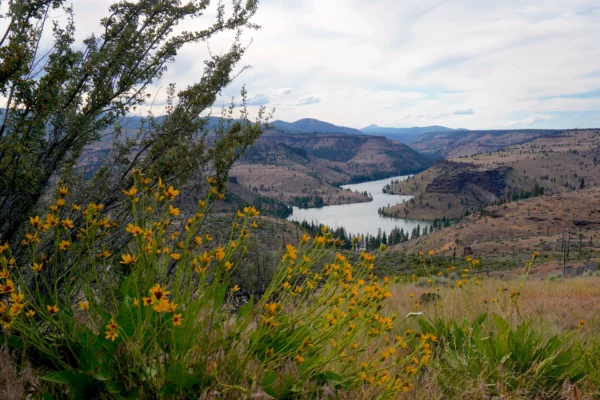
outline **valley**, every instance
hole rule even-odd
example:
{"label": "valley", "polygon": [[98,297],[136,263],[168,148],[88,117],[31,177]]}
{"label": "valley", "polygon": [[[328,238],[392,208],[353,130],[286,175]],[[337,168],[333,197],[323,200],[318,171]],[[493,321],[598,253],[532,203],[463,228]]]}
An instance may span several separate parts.
{"label": "valley", "polygon": [[371,201],[367,193],[359,193],[341,189],[339,185],[381,179],[393,176],[416,173],[425,169],[432,164],[431,160],[402,143],[379,136],[353,135],[338,133],[284,133],[277,131],[267,131],[231,170],[230,177],[260,196],[273,199],[288,204],[304,207],[343,204]]}

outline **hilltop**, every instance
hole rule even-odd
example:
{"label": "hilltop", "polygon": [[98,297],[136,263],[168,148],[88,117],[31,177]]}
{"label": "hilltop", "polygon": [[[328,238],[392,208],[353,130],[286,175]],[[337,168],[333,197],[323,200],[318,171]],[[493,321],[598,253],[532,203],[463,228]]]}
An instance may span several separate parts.
{"label": "hilltop", "polygon": [[342,126],[338,126],[331,123],[309,118],[304,118],[291,123],[279,120],[277,120],[271,123],[274,129],[284,132],[303,133],[343,133],[356,135],[360,135],[364,134],[360,130]]}
{"label": "hilltop", "polygon": [[465,130],[457,130],[436,132],[432,132],[421,135],[418,139],[411,143],[411,147],[418,151],[435,158],[459,157],[496,151],[515,145],[529,142],[539,137],[558,135],[564,132],[564,130],[533,130],[516,129],[514,130],[481,130],[477,131]]}
{"label": "hilltop", "polygon": [[340,184],[353,183],[415,173],[424,170],[432,164],[431,160],[402,143],[377,136],[339,134],[292,134],[275,131],[269,131],[264,134],[233,168],[230,175],[240,183],[261,196],[296,205],[308,206],[352,203],[371,200],[364,194],[351,192],[338,188]]}
{"label": "hilltop", "polygon": [[[522,263],[522,258],[529,256],[533,250],[541,251],[546,273],[554,269],[561,270],[564,261],[566,265],[582,265],[600,250],[600,187],[592,188],[533,198],[485,208],[482,212],[466,217],[457,224],[450,227],[395,246],[390,251],[395,252],[425,252],[432,251],[437,254],[449,256],[468,254],[472,251],[478,257],[483,257],[487,260],[495,260],[510,265]],[[569,254],[563,253],[568,243],[570,249]]]}
{"label": "hilltop", "polygon": [[386,215],[416,219],[431,219],[445,217],[457,219],[484,206],[496,203],[502,203],[547,194],[553,194],[582,188],[582,178],[584,187],[594,187],[600,185],[600,131],[580,130],[539,136],[520,144],[509,146],[501,150],[483,154],[450,158],[437,162],[434,166],[406,181],[392,184],[387,190],[391,193],[415,196],[415,200],[383,210]]}
{"label": "hilltop", "polygon": [[[381,135],[393,140],[398,140],[408,144],[419,140],[423,135],[428,133],[447,132],[455,131],[455,129],[434,125],[436,126],[401,128],[381,127],[374,124],[361,129],[364,134],[375,135]],[[460,131],[465,129],[456,129]]]}

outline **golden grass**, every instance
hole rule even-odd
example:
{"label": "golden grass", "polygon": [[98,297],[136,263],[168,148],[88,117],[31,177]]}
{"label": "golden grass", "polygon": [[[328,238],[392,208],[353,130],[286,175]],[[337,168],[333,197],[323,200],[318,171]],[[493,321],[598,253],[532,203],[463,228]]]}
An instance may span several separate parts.
{"label": "golden grass", "polygon": [[[533,279],[526,280],[519,296],[518,308],[509,313],[513,323],[528,321],[543,328],[550,334],[569,332],[577,329],[582,319],[586,321],[582,334],[591,336],[596,335],[600,328],[600,277],[588,277],[553,281]],[[490,278],[481,280],[479,285],[469,284],[462,288],[438,286],[426,287],[419,287],[415,284],[400,284],[393,287],[390,307],[402,318],[410,312],[421,311],[428,317],[442,316],[447,320],[454,319],[473,318],[485,312],[508,313],[510,294],[519,290],[520,280],[505,280]],[[441,296],[440,301],[422,305],[419,302],[420,295],[427,292],[435,292]]]}

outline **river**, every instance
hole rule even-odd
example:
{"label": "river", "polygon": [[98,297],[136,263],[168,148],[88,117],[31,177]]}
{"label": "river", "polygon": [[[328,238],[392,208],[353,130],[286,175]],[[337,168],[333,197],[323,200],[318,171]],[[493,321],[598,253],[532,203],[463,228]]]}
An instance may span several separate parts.
{"label": "river", "polygon": [[402,228],[410,233],[418,224],[422,227],[432,225],[431,221],[425,221],[402,219],[385,217],[378,214],[378,209],[385,206],[398,204],[410,200],[413,196],[386,194],[382,191],[384,186],[394,180],[406,180],[410,176],[398,176],[380,180],[342,186],[343,189],[348,188],[353,191],[367,192],[372,195],[373,201],[362,203],[326,206],[318,208],[303,208],[293,207],[293,212],[287,220],[300,222],[304,221],[327,225],[331,228],[343,227],[348,234],[359,235],[367,234],[377,235],[379,228],[388,234],[395,227]]}

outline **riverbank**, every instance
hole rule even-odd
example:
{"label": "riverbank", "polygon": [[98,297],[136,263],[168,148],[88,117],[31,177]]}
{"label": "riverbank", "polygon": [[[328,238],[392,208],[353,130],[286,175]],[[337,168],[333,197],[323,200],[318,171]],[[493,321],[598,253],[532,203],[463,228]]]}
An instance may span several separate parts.
{"label": "riverbank", "polygon": [[432,223],[428,221],[391,218],[379,215],[378,210],[384,207],[409,201],[412,196],[395,195],[383,193],[383,187],[392,181],[408,179],[410,175],[392,177],[384,179],[356,184],[345,185],[341,187],[345,191],[350,190],[370,194],[373,199],[368,202],[338,205],[331,205],[318,208],[304,208],[293,207],[293,212],[287,220],[298,222],[306,221],[310,223],[327,225],[334,229],[343,227],[348,234],[359,235],[377,235],[380,230],[388,235],[395,228],[402,229],[406,232],[411,232],[416,228],[422,229]]}

